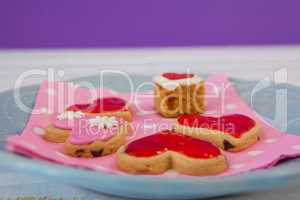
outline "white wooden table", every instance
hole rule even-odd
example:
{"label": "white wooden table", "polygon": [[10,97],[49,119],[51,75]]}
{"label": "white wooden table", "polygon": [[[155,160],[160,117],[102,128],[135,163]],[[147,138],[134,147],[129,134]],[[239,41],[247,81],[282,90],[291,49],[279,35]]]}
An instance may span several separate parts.
{"label": "white wooden table", "polygon": [[[118,69],[133,74],[155,74],[164,71],[182,71],[183,68],[188,67],[193,71],[195,68],[204,73],[225,73],[230,76],[246,79],[263,79],[267,77],[273,77],[275,72],[279,70],[284,70],[288,73],[287,82],[293,84],[300,85],[300,46],[277,46],[272,47],[227,47],[205,48],[173,48],[151,49],[92,49],[70,50],[28,50],[0,51],[0,90],[5,90],[13,88],[17,79],[23,74],[29,70],[46,70],[51,67],[55,71],[57,80],[72,78],[88,75],[92,75],[104,69]],[[220,199],[237,199],[241,200],[252,199],[284,199],[295,200],[300,198],[300,194],[299,187],[253,193],[231,197],[219,198]],[[0,172],[0,191],[4,196],[13,194],[7,190],[8,187],[26,184],[26,180],[30,177],[32,184],[37,184],[42,188],[43,184],[48,183],[48,180],[38,177],[31,177],[28,175],[22,175],[11,172]],[[46,77],[32,77],[24,81],[23,85],[38,83]],[[56,75],[61,70],[65,72],[63,77]],[[109,197],[103,196],[103,199],[117,199],[119,198]],[[81,189],[74,188],[74,194]],[[47,191],[46,187],[40,192]]]}
{"label": "white wooden table", "polygon": [[[24,50],[0,51],[0,90],[11,88],[14,86],[15,81],[22,73],[32,69],[45,70],[52,67],[55,71],[62,70],[66,73],[63,78],[69,78],[94,74],[104,69],[115,69],[122,70],[129,73],[142,74],[155,74],[164,71],[182,71],[183,68],[188,67],[192,70],[196,68],[203,73],[225,73],[230,76],[247,79],[262,79],[268,76],[273,76],[275,72],[281,69],[287,69],[289,83],[300,85],[300,81],[299,77],[300,71],[300,46],[277,46],[273,47],[226,47],[204,48],[172,48],[150,49],[91,49],[69,50]],[[31,77],[31,79],[26,79],[25,84],[37,83],[46,77]]]}

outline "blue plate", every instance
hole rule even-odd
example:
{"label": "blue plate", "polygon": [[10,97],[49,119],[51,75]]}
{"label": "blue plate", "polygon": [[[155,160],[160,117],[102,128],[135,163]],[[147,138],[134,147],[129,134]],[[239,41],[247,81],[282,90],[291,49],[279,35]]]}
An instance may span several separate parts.
{"label": "blue plate", "polygon": [[[172,178],[160,178],[129,175],[117,175],[91,171],[83,169],[74,168],[58,165],[50,162],[31,159],[4,151],[5,138],[11,134],[20,132],[24,127],[28,118],[28,115],[19,110],[13,100],[13,91],[7,91],[0,94],[0,129],[1,135],[0,168],[46,176],[47,178],[62,182],[69,183],[86,188],[104,193],[126,197],[130,197],[152,199],[183,199],[202,198],[262,190],[278,187],[300,184],[300,159],[295,159],[283,162],[272,168],[267,170],[260,170],[230,177],[196,177],[176,179]],[[288,122],[287,131],[293,134],[300,133],[300,108],[299,104],[300,94],[300,88],[284,84],[278,85],[271,85],[259,91],[254,95],[253,101],[253,109],[269,121],[276,127],[282,127],[283,121],[278,120],[272,121],[275,116],[275,100],[276,92],[281,91],[287,91],[288,98],[287,114]],[[232,79],[241,96],[249,103],[251,92],[256,83],[254,82]],[[37,92],[38,86],[23,87],[21,91],[21,96],[26,105],[33,107],[35,96]],[[124,84],[121,80],[107,83],[105,86],[120,91],[125,91]],[[87,77],[85,78],[72,81],[75,82],[88,81],[98,87],[98,77]],[[149,81],[151,77],[143,76],[134,76],[135,86],[144,81]],[[119,77],[111,77],[111,79],[117,80]]]}

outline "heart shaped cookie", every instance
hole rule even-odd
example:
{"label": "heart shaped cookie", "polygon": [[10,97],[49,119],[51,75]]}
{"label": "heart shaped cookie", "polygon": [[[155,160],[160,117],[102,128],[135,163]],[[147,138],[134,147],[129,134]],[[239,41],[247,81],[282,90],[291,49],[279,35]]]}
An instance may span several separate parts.
{"label": "heart shaped cookie", "polygon": [[83,112],[79,111],[66,111],[62,113],[56,113],[51,116],[51,122],[47,127],[45,133],[41,136],[46,140],[52,142],[59,143],[63,143],[69,137],[71,129],[73,128],[74,123],[75,119],[80,119],[84,117],[85,115]]}
{"label": "heart shaped cookie", "polygon": [[227,151],[237,152],[245,149],[255,143],[259,140],[260,130],[259,124],[254,120],[247,116],[239,114],[235,114],[218,117],[205,116],[203,115],[190,114],[188,115],[182,115],[177,118],[177,122],[175,128],[175,132],[181,133],[205,140],[210,142],[214,144]]}
{"label": "heart shaped cookie", "polygon": [[90,158],[103,156],[111,154],[117,151],[118,148],[125,143],[127,134],[131,130],[129,124],[121,118],[101,116],[92,117],[90,116],[79,120],[75,120],[74,126],[71,131],[70,135],[64,144],[64,153],[71,156],[76,157],[81,157]]}
{"label": "heart shaped cookie", "polygon": [[176,133],[166,130],[134,141],[120,148],[117,153],[117,166],[122,170],[130,173],[141,174],[157,174],[162,173],[169,169],[173,169],[178,172],[191,175],[200,176],[212,175],[220,173],[227,169],[227,162],[220,149],[206,141]]}
{"label": "heart shaped cookie", "polygon": [[132,121],[132,116],[129,110],[129,107],[125,100],[115,97],[108,97],[106,98],[100,98],[93,101],[93,103],[89,104],[77,104],[69,106],[66,110],[69,111],[74,111],[72,112],[80,111],[89,115],[108,116],[114,116],[123,118],[128,121]]}

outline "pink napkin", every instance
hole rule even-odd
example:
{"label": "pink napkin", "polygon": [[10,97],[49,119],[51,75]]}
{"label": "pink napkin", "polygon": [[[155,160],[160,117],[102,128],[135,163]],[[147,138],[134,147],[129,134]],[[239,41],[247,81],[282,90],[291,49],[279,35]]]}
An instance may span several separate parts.
{"label": "pink napkin", "polygon": [[[159,130],[171,127],[175,123],[175,119],[169,119],[163,118],[155,113],[153,106],[153,95],[151,91],[140,93],[117,93],[108,89],[97,89],[89,90],[82,88],[77,88],[69,83],[55,82],[48,82],[46,81],[41,84],[34,109],[34,113],[41,112],[38,114],[32,114],[28,123],[21,135],[12,136],[7,139],[7,149],[11,151],[17,152],[28,156],[60,163],[65,165],[88,168],[93,170],[119,174],[123,173],[116,167],[115,160],[115,155],[111,155],[92,159],[76,158],[68,156],[63,153],[63,145],[48,142],[42,139],[40,135],[44,133],[44,128],[49,124],[52,112],[62,112],[69,105],[76,103],[88,103],[97,97],[94,95],[107,96],[117,96],[126,99],[131,102],[134,119],[132,125],[134,130],[134,134],[128,138],[128,141],[154,133]],[[237,153],[232,153],[224,152],[227,158],[230,166],[228,170],[217,176],[228,176],[259,169],[271,167],[277,163],[281,159],[300,156],[300,137],[281,132],[273,128],[252,110],[249,107],[239,96],[225,75],[215,75],[208,78],[206,82],[206,98],[207,108],[206,115],[218,116],[228,114],[239,113],[250,116],[258,121],[262,127],[262,137],[257,143],[244,151]],[[162,177],[173,177],[186,176],[171,170],[163,174],[155,176]],[[77,97],[72,101],[72,96]]]}

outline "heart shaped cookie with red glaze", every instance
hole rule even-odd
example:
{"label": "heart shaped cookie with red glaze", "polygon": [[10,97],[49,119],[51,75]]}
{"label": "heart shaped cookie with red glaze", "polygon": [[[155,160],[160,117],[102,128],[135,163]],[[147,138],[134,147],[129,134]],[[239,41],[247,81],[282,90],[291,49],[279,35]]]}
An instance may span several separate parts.
{"label": "heart shaped cookie with red glaze", "polygon": [[176,132],[185,134],[208,141],[214,144],[227,151],[237,152],[245,149],[257,142],[259,140],[260,132],[260,127],[258,123],[250,117],[240,114],[235,114],[218,117],[205,116],[203,115],[189,114],[187,115],[182,115],[177,118],[177,122],[175,128]]}
{"label": "heart shaped cookie with red glaze", "polygon": [[163,73],[162,76],[170,80],[176,80],[190,78],[194,77],[194,74],[184,73]]}
{"label": "heart shaped cookie with red glaze", "polygon": [[81,111],[87,114],[88,115],[109,116],[113,116],[122,118],[126,120],[127,121],[132,121],[132,115],[130,111],[129,107],[126,101],[120,98],[114,97],[109,97],[105,98],[100,98],[93,101],[93,103],[89,104],[76,104],[68,107],[66,111],[72,111],[76,112],[77,111]]}
{"label": "heart shaped cookie with red glaze", "polygon": [[228,165],[225,158],[219,148],[203,140],[198,139],[166,130],[134,141],[120,148],[117,153],[117,166],[122,170],[129,173],[140,174],[157,174],[162,173],[169,169],[173,169],[177,172],[196,176],[204,176],[217,174],[226,170]]}

